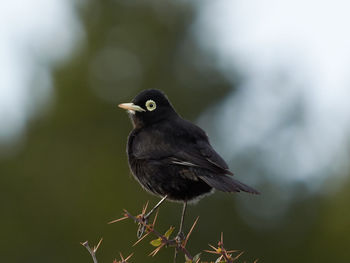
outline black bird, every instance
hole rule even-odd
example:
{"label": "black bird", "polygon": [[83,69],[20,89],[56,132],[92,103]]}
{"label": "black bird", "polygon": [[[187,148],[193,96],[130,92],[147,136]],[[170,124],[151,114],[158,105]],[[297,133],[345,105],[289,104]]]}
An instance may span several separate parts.
{"label": "black bird", "polygon": [[[145,217],[145,221],[152,213],[165,199],[182,202],[184,203],[179,232],[177,238],[183,238],[182,228],[187,202],[197,200],[215,189],[225,192],[246,192],[254,194],[259,194],[257,190],[240,182],[232,177],[233,173],[229,171],[228,165],[212,147],[206,134],[201,128],[179,116],[167,98],[165,94],[158,90],[151,89],[142,91],[129,103],[120,104],[119,107],[127,110],[131,119],[134,128],[128,136],[127,151],[129,165],[132,173],[144,189],[163,198]],[[139,229],[138,236],[142,236],[144,229]]]}

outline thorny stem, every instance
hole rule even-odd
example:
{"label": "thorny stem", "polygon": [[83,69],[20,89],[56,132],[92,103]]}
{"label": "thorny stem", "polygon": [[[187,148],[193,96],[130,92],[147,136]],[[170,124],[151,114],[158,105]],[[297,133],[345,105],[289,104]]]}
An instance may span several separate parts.
{"label": "thorny stem", "polygon": [[92,258],[94,263],[98,263],[96,256],[96,252],[102,241],[102,240],[101,238],[97,246],[93,248],[90,247],[88,243],[88,241],[82,242],[81,245],[83,245],[89,252]]}
{"label": "thorny stem", "polygon": [[163,244],[167,246],[170,246],[175,247],[180,250],[185,254],[188,259],[193,260],[193,257],[189,252],[180,242],[176,242],[176,240],[175,239],[171,239],[171,240],[167,238],[154,229],[154,227],[147,224],[140,218],[132,215],[126,210],[124,210],[126,216],[142,225],[149,231],[153,233],[159,238],[161,239]]}
{"label": "thorny stem", "polygon": [[[124,220],[128,218],[136,222],[146,230],[149,231],[141,237],[133,246],[137,244],[142,240],[148,235],[152,233],[157,236],[160,242],[156,249],[149,254],[155,256],[160,250],[162,248],[166,246],[175,247],[175,249],[183,252],[185,256],[187,261],[193,262],[193,257],[186,248],[187,242],[192,232],[198,221],[198,216],[193,224],[184,241],[175,237],[174,239],[169,239],[170,233],[163,235],[154,229],[157,213],[152,224],[148,224],[148,222],[144,220],[145,212],[147,208],[147,204],[143,209],[141,214],[134,216],[124,209],[124,216],[116,220],[109,222],[109,224],[117,222]],[[224,247],[223,237],[223,233],[221,233],[221,237],[217,248],[209,244],[209,246],[214,250],[203,250],[206,252],[213,254],[220,255],[216,262],[223,260],[227,263],[232,263],[236,261],[244,252],[243,251],[237,255],[233,259],[230,253],[237,252],[239,251],[235,250],[226,250]],[[89,246],[87,242],[82,243],[88,250],[92,256],[95,263],[97,263],[95,253],[99,246],[102,240],[101,239],[98,245],[92,249]],[[128,258],[120,262],[115,263],[128,263],[125,261],[132,256],[131,254]],[[199,257],[194,263],[199,263],[200,259]],[[258,259],[253,262],[257,263]],[[173,259],[176,260],[176,257]]]}

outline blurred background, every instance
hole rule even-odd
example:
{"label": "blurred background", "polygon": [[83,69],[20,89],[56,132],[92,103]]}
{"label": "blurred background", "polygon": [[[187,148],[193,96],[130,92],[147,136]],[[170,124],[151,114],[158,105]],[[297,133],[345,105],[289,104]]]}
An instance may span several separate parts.
{"label": "blurred background", "polygon": [[[132,262],[170,262],[173,250],[162,250],[156,258],[144,257],[153,249],[147,244],[131,248],[136,239],[136,227],[130,220],[107,226],[108,221],[121,217],[123,207],[136,214],[148,199],[154,205],[158,199],[143,191],[130,175],[125,152],[127,135],[132,128],[126,113],[116,107],[118,103],[130,101],[141,89],[156,88],[165,91],[179,113],[206,130],[215,148],[228,162],[236,177],[262,191],[262,196],[215,194],[190,207],[186,221],[187,230],[198,215],[200,219],[188,248],[193,254],[207,248],[208,243],[215,244],[223,230],[227,248],[246,251],[242,259],[250,263],[257,258],[262,262],[350,262],[349,160],[350,138],[350,61],[349,2],[339,0],[311,1],[235,0],[162,0],[88,0],[15,0],[0,2],[0,183],[1,225],[0,262],[91,262],[90,256],[78,242],[88,240],[93,244],[105,237],[97,256],[100,262],[111,262],[121,252],[125,255],[135,252]],[[168,203],[160,209],[158,230],[164,231],[171,225],[178,226],[181,209],[180,204]]]}

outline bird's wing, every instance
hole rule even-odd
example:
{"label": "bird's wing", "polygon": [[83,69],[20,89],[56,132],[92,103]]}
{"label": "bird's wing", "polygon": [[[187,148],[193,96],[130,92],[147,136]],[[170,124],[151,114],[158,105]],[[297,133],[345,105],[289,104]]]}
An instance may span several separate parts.
{"label": "bird's wing", "polygon": [[187,129],[190,133],[178,133],[175,137],[168,133],[168,136],[164,137],[164,133],[154,129],[151,134],[146,132],[128,140],[132,145],[130,154],[139,159],[146,159],[152,161],[159,161],[164,164],[169,165],[178,165],[184,168],[180,170],[185,172],[186,176],[193,178],[199,178],[215,189],[226,192],[238,192],[242,191],[256,194],[260,193],[252,188],[227,175],[233,175],[228,169],[228,165],[212,147],[209,142],[204,132],[197,127],[193,130]]}
{"label": "bird's wing", "polygon": [[206,134],[201,128],[197,126],[192,123],[185,120],[181,120],[182,133],[180,133],[183,138],[178,141],[186,141],[187,137],[187,144],[183,145],[180,144],[177,152],[174,157],[184,162],[185,165],[187,162],[197,166],[211,171],[217,174],[225,174],[234,175],[227,169],[229,169],[227,164],[221,157],[212,147]]}
{"label": "bird's wing", "polygon": [[216,174],[232,174],[228,169],[228,165],[212,147],[204,131],[197,126],[189,122],[182,120],[181,124],[176,127],[170,127],[169,130],[176,129],[177,133],[167,132],[160,129],[154,129],[150,132],[144,131],[136,135],[132,143],[132,154],[139,159],[166,160],[171,164],[193,167],[195,166],[200,168],[209,170]]}
{"label": "bird's wing", "polygon": [[224,160],[220,156],[211,146],[208,142],[202,141],[197,141],[196,143],[188,145],[179,149],[173,154],[172,159],[172,163],[180,165],[196,167],[203,168],[218,174],[225,174],[234,175],[228,170],[228,166]]}

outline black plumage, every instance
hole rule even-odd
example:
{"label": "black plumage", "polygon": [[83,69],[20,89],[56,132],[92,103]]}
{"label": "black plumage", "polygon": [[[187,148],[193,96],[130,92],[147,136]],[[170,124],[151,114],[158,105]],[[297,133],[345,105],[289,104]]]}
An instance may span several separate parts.
{"label": "black plumage", "polygon": [[[130,168],[134,176],[146,190],[157,195],[163,196],[167,195],[167,199],[178,201],[190,201],[211,192],[213,188],[225,192],[245,192],[258,194],[256,190],[240,182],[232,177],[232,173],[228,169],[228,165],[212,147],[205,132],[194,124],[180,117],[176,112],[164,94],[158,90],[144,90],[133,99],[132,104],[123,104],[119,106],[128,109],[134,128],[128,137],[127,152]],[[147,109],[146,103],[152,101],[154,108]]]}
{"label": "black plumage", "polygon": [[[134,128],[128,136],[127,151],[129,165],[133,175],[146,190],[163,198],[145,217],[145,221],[152,213],[165,199],[184,202],[184,206],[178,236],[182,236],[182,228],[187,202],[195,200],[209,193],[214,189],[226,192],[245,192],[259,194],[256,190],[234,179],[226,163],[212,147],[206,134],[201,128],[179,116],[165,95],[160,90],[144,90],[135,97],[131,103],[123,103],[118,106],[128,110]],[[141,226],[140,238],[144,230]]]}

